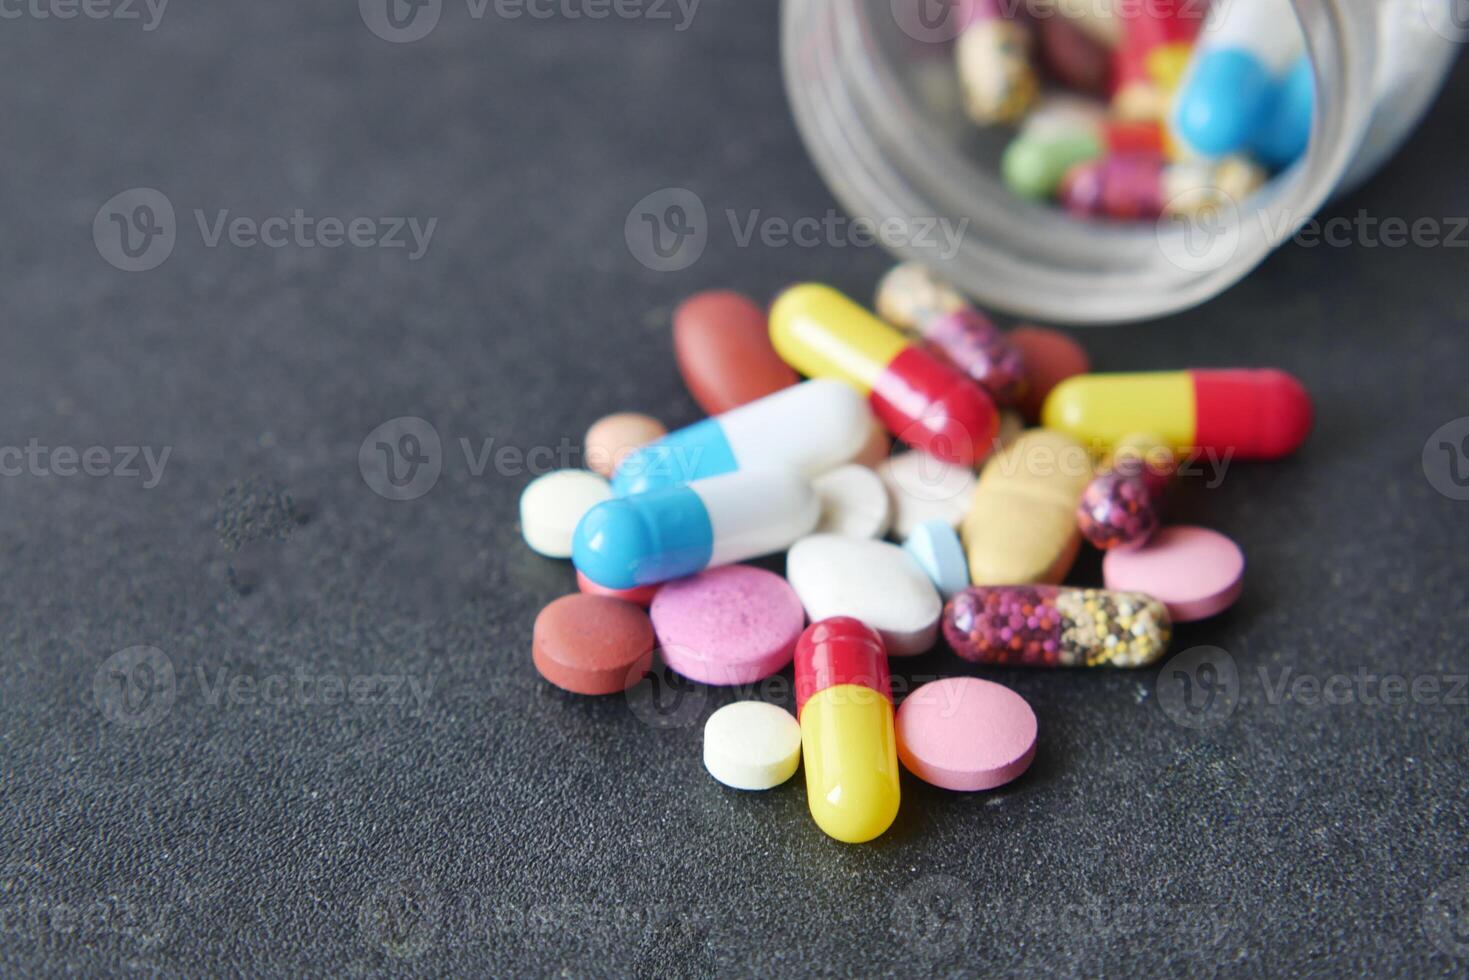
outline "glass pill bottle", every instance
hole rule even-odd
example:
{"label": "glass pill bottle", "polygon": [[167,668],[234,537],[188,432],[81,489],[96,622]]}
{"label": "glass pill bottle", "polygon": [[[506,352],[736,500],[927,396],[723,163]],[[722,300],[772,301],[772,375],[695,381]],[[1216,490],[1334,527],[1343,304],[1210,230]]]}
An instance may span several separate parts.
{"label": "glass pill bottle", "polygon": [[1060,209],[1015,197],[1000,179],[1000,157],[1014,130],[978,128],[965,114],[952,56],[958,0],[782,0],[782,54],[786,85],[795,120],[814,162],[847,212],[877,224],[896,216],[917,229],[940,219],[961,232],[942,249],[915,233],[886,242],[900,258],[924,261],[984,306],[1041,320],[1076,324],[1118,322],[1161,316],[1199,304],[1237,283],[1331,198],[1366,178],[1393,153],[1422,117],[1443,82],[1469,26],[1457,0],[1292,0],[1315,76],[1315,106],[1309,145],[1297,162],[1243,202],[1194,221],[1101,222],[1076,219]]}

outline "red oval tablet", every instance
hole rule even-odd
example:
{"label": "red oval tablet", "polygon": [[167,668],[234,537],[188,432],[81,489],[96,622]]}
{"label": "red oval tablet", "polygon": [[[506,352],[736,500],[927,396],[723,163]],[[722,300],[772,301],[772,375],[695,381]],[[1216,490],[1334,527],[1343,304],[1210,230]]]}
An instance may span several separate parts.
{"label": "red oval tablet", "polygon": [[1089,373],[1091,366],[1090,358],[1084,348],[1065,333],[1050,329],[1032,326],[1022,326],[1009,331],[1006,336],[1012,346],[1019,351],[1024,362],[1027,381],[1027,386],[1018,406],[1028,421],[1033,423],[1039,420],[1042,406],[1048,393],[1062,381],[1074,375]]}
{"label": "red oval tablet", "polygon": [[710,415],[717,415],[797,383],[798,374],[778,357],[770,340],[766,312],[749,298],[733,291],[710,291],[697,294],[684,301],[674,313],[674,348],[680,372],[694,400]]}
{"label": "red oval tablet", "polygon": [[538,671],[547,681],[565,690],[585,695],[600,695],[620,692],[637,684],[650,668],[656,638],[646,611],[621,599],[577,593],[559,598],[545,607],[537,616],[533,631],[533,660]]}

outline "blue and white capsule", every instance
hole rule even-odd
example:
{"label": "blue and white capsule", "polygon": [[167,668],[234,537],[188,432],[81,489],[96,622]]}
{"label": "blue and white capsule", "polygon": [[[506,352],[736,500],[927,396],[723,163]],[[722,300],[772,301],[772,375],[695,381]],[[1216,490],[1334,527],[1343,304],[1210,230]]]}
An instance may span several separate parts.
{"label": "blue and white capsule", "polygon": [[1285,169],[1302,156],[1309,142],[1314,111],[1315,91],[1315,76],[1309,57],[1302,55],[1296,61],[1279,87],[1271,110],[1250,144],[1250,151],[1260,163],[1273,170]]}
{"label": "blue and white capsule", "polygon": [[814,529],[820,514],[819,500],[806,479],[790,468],[761,468],[737,471],[691,483],[603,501],[584,514],[573,536],[572,559],[577,570],[600,586],[616,589],[636,588],[690,575],[709,567],[728,564],[784,550]]}
{"label": "blue and white capsule", "polygon": [[671,433],[627,455],[611,479],[614,496],[624,496],[680,485],[753,467],[789,467],[808,479],[852,460],[860,452],[873,427],[872,415],[861,392],[836,380],[808,380]]}
{"label": "blue and white capsule", "polygon": [[[1258,136],[1272,123],[1275,111],[1304,49],[1304,37],[1289,0],[1232,0],[1214,5],[1200,35],[1174,103],[1171,122],[1174,137],[1183,149],[1199,156],[1216,157],[1251,149]],[[1305,132],[1309,136],[1309,114]]]}

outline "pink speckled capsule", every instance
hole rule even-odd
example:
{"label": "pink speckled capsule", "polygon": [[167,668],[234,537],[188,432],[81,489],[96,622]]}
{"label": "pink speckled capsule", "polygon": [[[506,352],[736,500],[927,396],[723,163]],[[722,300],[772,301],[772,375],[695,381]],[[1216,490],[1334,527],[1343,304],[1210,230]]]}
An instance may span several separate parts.
{"label": "pink speckled capsule", "polygon": [[1141,475],[1113,471],[1096,476],[1084,490],[1077,511],[1078,530],[1092,545],[1102,550],[1137,546],[1146,541],[1158,527],[1159,519],[1150,493]]}
{"label": "pink speckled capsule", "polygon": [[1044,667],[1101,666],[1142,667],[1162,657],[1171,636],[1171,621],[1165,605],[1142,593],[1040,585],[1022,586],[971,586],[953,597],[945,607],[942,622],[944,636],[956,653],[964,659],[985,664]]}
{"label": "pink speckled capsule", "polygon": [[1149,434],[1135,434],[1120,439],[1102,468],[1102,472],[1114,472],[1141,477],[1156,507],[1161,504],[1171,481],[1177,470],[1177,460],[1171,448],[1159,437]]}
{"label": "pink speckled capsule", "polygon": [[1067,172],[1059,190],[1059,197],[1067,210],[1078,216],[1096,216],[1129,221],[1156,219],[1163,214],[1165,199],[1163,195],[1163,173],[1165,161],[1158,155],[1129,153],[1112,155],[1096,160],[1079,163]]}
{"label": "pink speckled capsule", "polygon": [[1019,353],[1009,342],[1001,331],[983,314],[970,307],[935,317],[921,326],[921,334],[929,347],[987,390],[997,404],[1003,407],[1015,404],[1025,389],[1025,365]]}

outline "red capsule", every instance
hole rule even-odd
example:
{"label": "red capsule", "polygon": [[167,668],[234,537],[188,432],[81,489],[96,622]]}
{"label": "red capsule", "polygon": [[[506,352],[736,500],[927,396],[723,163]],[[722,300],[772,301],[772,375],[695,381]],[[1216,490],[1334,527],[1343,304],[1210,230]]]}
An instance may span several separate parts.
{"label": "red capsule", "polygon": [[1191,371],[1195,397],[1195,444],[1203,448],[1233,449],[1240,458],[1273,459],[1289,455],[1305,441],[1313,422],[1312,402],[1303,385],[1286,372],[1273,369],[1217,369]]}
{"label": "red capsule", "polygon": [[1103,140],[1110,154],[1149,154],[1161,157],[1166,155],[1164,127],[1157,120],[1136,120],[1109,118],[1102,122]]}
{"label": "red capsule", "polygon": [[794,656],[795,688],[798,716],[808,700],[825,689],[846,684],[856,684],[876,691],[892,702],[891,683],[887,655],[880,635],[858,619],[851,617],[832,617],[809,625],[799,638]]}
{"label": "red capsule", "polygon": [[1013,405],[1023,392],[1025,384],[1025,365],[1018,352],[1010,344],[1003,333],[983,314],[971,307],[927,320],[921,327],[922,335],[932,349],[948,362],[985,388],[997,404],[1003,407]]}
{"label": "red capsule", "polygon": [[796,645],[795,666],[798,713],[802,734],[802,766],[805,770],[808,808],[819,827],[833,838],[850,843],[866,842],[882,834],[896,818],[901,796],[893,711],[886,655],[880,635],[856,619],[838,616],[808,626]]}
{"label": "red capsule", "polygon": [[770,311],[770,332],[776,350],[788,364],[809,377],[838,379],[866,393],[876,418],[898,438],[945,461],[969,467],[991,450],[1000,418],[989,393],[961,372],[832,288],[808,283],[787,288],[776,300]]}
{"label": "red capsule", "polygon": [[1193,0],[1149,0],[1149,2],[1124,4],[1118,11],[1123,20],[1124,30],[1123,42],[1113,52],[1113,90],[1120,94],[1131,88],[1146,89],[1159,87],[1163,82],[1153,70],[1163,62],[1178,62],[1185,58],[1187,49],[1192,46],[1202,26],[1208,6]]}

